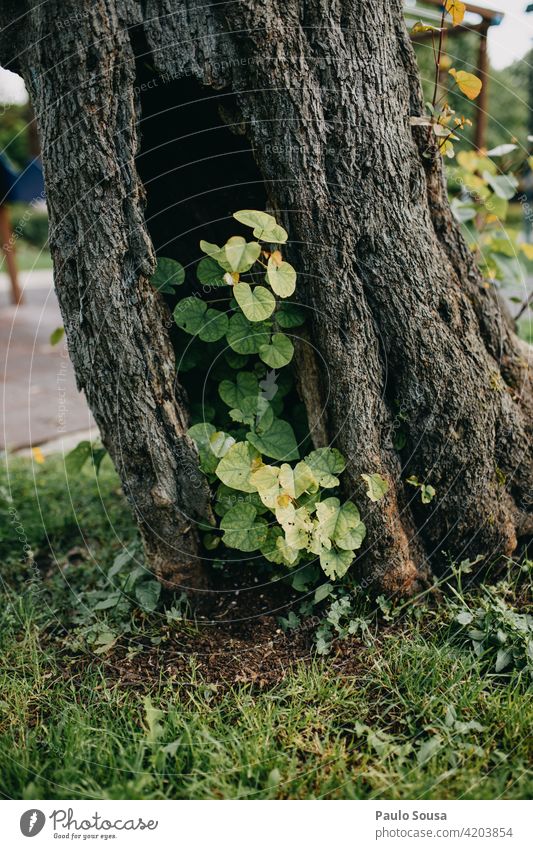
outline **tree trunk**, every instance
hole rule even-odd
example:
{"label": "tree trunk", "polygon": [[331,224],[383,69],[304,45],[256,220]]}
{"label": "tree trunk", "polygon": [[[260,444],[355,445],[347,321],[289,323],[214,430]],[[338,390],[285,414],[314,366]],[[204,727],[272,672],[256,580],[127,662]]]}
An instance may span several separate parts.
{"label": "tree trunk", "polygon": [[[173,391],[173,361],[159,301],[146,281],[154,262],[143,214],[143,192],[134,163],[140,102],[134,97],[135,63],[166,103],[175,138],[184,139],[191,130],[181,108],[191,91],[205,111],[217,100],[226,121],[254,153],[257,187],[289,231],[291,260],[300,273],[298,295],[311,311],[310,338],[299,345],[300,385],[312,422],[322,401],[326,407],[316,431],[347,455],[346,494],[364,508],[368,546],[363,559],[369,579],[389,591],[412,591],[426,575],[429,558],[511,555],[519,538],[532,534],[531,382],[527,347],[518,341],[503,307],[485,286],[449,210],[439,154],[427,147],[427,132],[411,128],[409,117],[424,112],[414,55],[403,20],[401,0],[273,0],[265,5],[254,0],[210,5],[188,0],[177,5],[169,0],[103,0],[97,3],[37,3],[21,20],[19,2],[1,12],[1,26],[18,19],[1,37],[1,60],[23,73],[35,105],[43,145],[57,287],[75,369],[141,524],[149,553],[159,574],[189,575],[197,553],[195,523],[209,516],[208,497],[196,470],[194,451],[186,437],[183,397]],[[238,185],[243,159],[232,165],[227,158],[220,166],[234,206],[227,210],[227,195],[189,192],[175,218],[185,254],[195,252],[199,235],[186,221],[214,223],[243,205]],[[378,472],[391,484],[387,496],[376,504],[367,501],[361,474]],[[404,480],[411,475],[434,486],[438,494],[428,506]],[[401,425],[403,448],[394,437]],[[220,152],[213,141],[211,159]]]}

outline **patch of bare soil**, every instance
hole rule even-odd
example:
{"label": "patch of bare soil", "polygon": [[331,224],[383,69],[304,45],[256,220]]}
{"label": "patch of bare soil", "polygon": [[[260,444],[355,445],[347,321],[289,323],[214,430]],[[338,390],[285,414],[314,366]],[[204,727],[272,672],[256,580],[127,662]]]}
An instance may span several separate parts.
{"label": "patch of bare soil", "polygon": [[[107,676],[125,686],[143,689],[163,679],[173,679],[178,683],[190,682],[193,669],[199,681],[225,688],[235,685],[249,684],[259,688],[271,687],[283,680],[298,663],[310,663],[314,658],[314,632],[319,621],[318,617],[309,617],[297,628],[283,632],[277,617],[287,617],[294,604],[302,602],[302,595],[294,592],[282,581],[263,585],[245,584],[242,574],[237,578],[220,578],[216,589],[197,606],[194,625],[177,623],[162,626],[161,642],[158,646],[146,645],[134,654],[124,646],[116,648],[111,656],[106,656]],[[353,676],[361,670],[366,652],[364,645],[354,639],[339,641],[326,661],[336,675]]]}

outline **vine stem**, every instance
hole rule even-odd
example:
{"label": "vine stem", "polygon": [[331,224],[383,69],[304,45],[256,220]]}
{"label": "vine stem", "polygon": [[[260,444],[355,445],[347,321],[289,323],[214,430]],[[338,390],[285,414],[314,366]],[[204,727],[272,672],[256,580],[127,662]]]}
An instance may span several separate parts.
{"label": "vine stem", "polygon": [[435,107],[437,100],[440,66],[440,62],[442,54],[444,38],[445,18],[446,12],[444,8],[442,13],[437,56],[435,62],[435,80],[433,97],[432,102],[432,106]]}
{"label": "vine stem", "polygon": [[518,321],[531,304],[533,300],[533,290],[528,297],[522,304],[519,311],[515,317],[515,321]]}

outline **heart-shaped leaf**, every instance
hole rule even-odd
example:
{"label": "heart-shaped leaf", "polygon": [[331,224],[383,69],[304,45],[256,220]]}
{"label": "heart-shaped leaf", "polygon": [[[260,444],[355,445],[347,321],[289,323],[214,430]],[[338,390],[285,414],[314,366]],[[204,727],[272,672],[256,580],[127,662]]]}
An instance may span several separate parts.
{"label": "heart-shaped leaf", "polygon": [[220,526],[224,532],[223,541],[227,546],[245,552],[251,552],[258,549],[266,542],[268,530],[268,524],[262,519],[256,522],[257,514],[255,507],[248,503],[240,502],[227,511],[221,521]]}
{"label": "heart-shaped leaf", "polygon": [[170,258],[160,257],[157,260],[156,270],[151,279],[152,286],[159,292],[172,294],[174,291],[174,287],[182,285],[185,279],[185,271],[182,265],[178,262]]}
{"label": "heart-shaped leaf", "polygon": [[198,297],[190,296],[178,302],[174,311],[174,319],[177,325],[186,332],[192,335],[198,335],[201,340],[207,342],[214,342],[226,335],[229,323],[226,315],[218,310],[208,308],[207,304]]}
{"label": "heart-shaped leaf", "polygon": [[242,273],[248,271],[260,256],[261,248],[257,242],[253,242],[247,243],[243,237],[236,236],[229,239],[224,248],[225,259],[228,265],[230,271]]}
{"label": "heart-shaped leaf", "polygon": [[277,323],[282,329],[288,329],[300,326],[305,322],[305,314],[303,309],[295,304],[290,302],[282,301],[279,305],[275,315]]}
{"label": "heart-shaped leaf", "polygon": [[249,481],[250,475],[260,463],[260,456],[256,450],[248,442],[240,442],[232,446],[220,461],[216,469],[216,474],[219,479],[230,488],[240,490],[244,492],[255,492],[256,488]]}
{"label": "heart-shaped leaf", "polygon": [[261,286],[256,286],[253,290],[248,283],[241,281],[235,285],[233,290],[234,296],[247,319],[252,322],[262,321],[268,318],[274,311],[276,304],[275,299],[269,290]]}
{"label": "heart-shaped leaf", "polygon": [[327,447],[314,450],[305,458],[305,461],[312,471],[318,481],[319,485],[326,488],[332,488],[339,485],[339,478],[336,476],[345,470],[345,462],[340,452],[336,449]]}
{"label": "heart-shaped leaf", "polygon": [[220,265],[225,271],[230,272],[233,270],[230,266],[225,253],[225,248],[220,248],[218,245],[201,240],[200,243],[200,249]]}
{"label": "heart-shaped leaf", "polygon": [[386,479],[379,474],[375,473],[376,474],[362,474],[361,476],[367,485],[367,497],[373,502],[378,502],[385,496],[389,489],[389,484]]}
{"label": "heart-shaped leaf", "polygon": [[246,435],[247,440],[259,451],[266,456],[279,460],[289,460],[298,459],[299,455],[298,451],[296,438],[293,430],[289,423],[280,419],[274,419],[270,428],[265,432],[261,434],[250,432]]}
{"label": "heart-shaped leaf", "polygon": [[345,575],[354,559],[354,554],[350,551],[338,551],[332,549],[328,551],[323,551],[320,555],[320,564],[325,574],[333,580],[342,578]]}
{"label": "heart-shaped leaf", "polygon": [[264,212],[253,210],[242,210],[235,213],[233,217],[241,223],[252,228],[254,237],[266,242],[277,243],[281,244],[287,241],[288,235],[286,231],[276,221],[274,217]]}
{"label": "heart-shaped leaf", "polygon": [[228,283],[224,276],[224,270],[216,260],[211,256],[205,256],[199,262],[196,271],[198,281],[203,285],[212,286],[223,286],[228,285]]}
{"label": "heart-shaped leaf", "polygon": [[258,380],[255,374],[248,372],[241,372],[237,374],[235,382],[227,380],[221,382],[218,389],[221,398],[230,408],[240,408],[245,398],[250,397],[257,397],[259,394]]}
{"label": "heart-shaped leaf", "polygon": [[285,334],[275,332],[272,336],[269,344],[262,344],[259,348],[259,356],[266,364],[275,369],[280,369],[289,363],[293,357],[294,349],[292,342]]}
{"label": "heart-shaped leaf", "polygon": [[232,349],[238,353],[247,355],[259,352],[260,348],[268,344],[270,336],[270,328],[260,323],[251,323],[242,313],[238,312],[230,318],[226,336],[228,343]]}
{"label": "heart-shaped leaf", "polygon": [[266,278],[268,282],[273,290],[278,296],[284,298],[289,297],[295,292],[297,274],[294,268],[288,263],[283,260],[280,264],[271,256],[268,261]]}

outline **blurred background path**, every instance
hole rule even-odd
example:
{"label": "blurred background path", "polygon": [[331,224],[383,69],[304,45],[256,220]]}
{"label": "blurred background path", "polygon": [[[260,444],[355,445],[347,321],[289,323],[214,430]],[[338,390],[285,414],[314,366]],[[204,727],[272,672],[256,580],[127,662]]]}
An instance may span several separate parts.
{"label": "blurred background path", "polygon": [[24,306],[11,306],[8,276],[0,272],[0,362],[3,386],[2,397],[2,412],[3,426],[0,432],[0,448],[13,450],[38,446],[48,450],[70,450],[82,438],[96,439],[97,431],[83,396],[77,389],[64,338],[55,346],[50,345],[50,334],[63,324],[53,288],[51,268],[19,272],[25,300]]}

